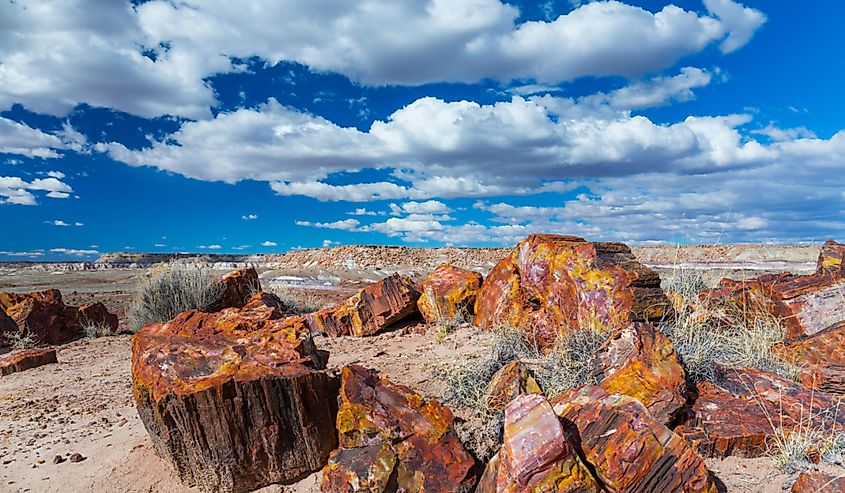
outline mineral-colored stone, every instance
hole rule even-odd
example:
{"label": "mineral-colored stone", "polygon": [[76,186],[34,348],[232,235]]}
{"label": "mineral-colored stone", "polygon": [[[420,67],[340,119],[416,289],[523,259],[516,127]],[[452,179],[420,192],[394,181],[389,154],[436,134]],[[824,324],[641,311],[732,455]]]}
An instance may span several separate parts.
{"label": "mineral-colored stone", "polygon": [[113,331],[117,331],[119,323],[117,315],[110,313],[104,304],[100,302],[96,302],[83,305],[79,307],[78,312],[79,323],[83,325],[92,324],[99,326],[105,326],[109,328]]}
{"label": "mineral-colored stone", "polygon": [[6,314],[4,307],[0,306],[0,347],[4,347],[9,344],[6,340],[7,335],[18,332],[18,327],[14,320]]}
{"label": "mineral-colored stone", "polygon": [[387,327],[417,312],[417,304],[419,293],[410,279],[394,274],[383,279],[360,290],[341,305],[312,313],[307,316],[312,331],[335,337],[344,335],[363,336],[375,335]]}
{"label": "mineral-colored stone", "polygon": [[55,348],[36,348],[14,351],[0,355],[0,376],[3,376],[48,364],[57,362],[56,353]]}
{"label": "mineral-colored stone", "polygon": [[788,340],[795,340],[815,334],[829,327],[845,320],[845,312],[842,308],[842,301],[845,297],[845,277],[836,277],[832,275],[818,275],[796,276],[787,273],[766,275],[753,279],[738,281],[723,278],[719,288],[702,294],[713,303],[721,303],[731,307],[748,318],[768,317],[784,325]]}
{"label": "mineral-colored stone", "polygon": [[254,293],[261,291],[261,286],[259,277],[255,268],[251,267],[231,272],[223,276],[220,281],[220,294],[217,300],[208,311],[218,311],[230,307],[238,308],[242,307],[247,303]]}
{"label": "mineral-colored stone", "polygon": [[839,243],[830,239],[821,247],[817,263],[817,274],[828,274],[840,277],[845,276],[845,264],[842,259],[845,259],[845,245]]}
{"label": "mineral-colored stone", "polygon": [[845,419],[837,409],[837,398],[820,391],[813,391],[797,383],[761,370],[747,368],[743,369],[721,369],[715,382],[702,382],[697,385],[698,396],[692,407],[693,417],[685,426],[676,428],[675,432],[684,435],[703,456],[723,458],[729,456],[757,457],[766,453],[777,428],[785,435],[802,426],[814,429],[845,429]]}
{"label": "mineral-colored stone", "polygon": [[[471,488],[473,480],[471,473],[475,462],[464,449],[453,428],[454,417],[449,409],[434,400],[425,400],[410,389],[379,377],[376,372],[356,366],[350,366],[343,369],[337,425],[342,450],[336,452],[321,485],[323,491],[340,493],[350,491],[384,491],[384,479],[394,474],[399,491],[418,492],[453,492]],[[364,488],[360,484],[376,485]]]}
{"label": "mineral-colored stone", "polygon": [[489,463],[476,492],[481,493],[588,492],[600,491],[596,481],[581,461],[568,441],[561,424],[548,401],[541,394],[521,395],[509,403],[505,411],[504,441],[501,451]]}
{"label": "mineral-colored stone", "polygon": [[556,397],[552,402],[555,411],[562,419],[564,427],[577,442],[586,459],[609,492],[717,492],[716,486],[702,458],[680,437],[652,417],[638,400],[618,394],[609,394],[598,386],[585,386]]}
{"label": "mineral-colored stone", "polygon": [[679,362],[669,339],[648,323],[632,323],[627,327],[618,331],[598,349],[593,360],[593,376],[598,384],[609,393],[623,394],[638,399],[660,423],[668,424],[678,410],[682,408],[686,401],[686,389],[685,373]]}
{"label": "mineral-colored stone", "polygon": [[33,335],[37,343],[54,345],[66,343],[80,336],[82,331],[77,308],[65,305],[58,290],[52,289],[43,291],[25,294],[0,292],[0,306],[15,323],[20,332],[25,331]]}
{"label": "mineral-colored stone", "polygon": [[791,490],[792,493],[845,493],[845,476],[837,476],[818,471],[807,471],[801,473],[793,484]]}
{"label": "mineral-colored stone", "polygon": [[488,404],[491,409],[498,410],[504,410],[508,403],[520,395],[531,394],[538,394],[542,393],[536,381],[532,376],[527,366],[519,360],[515,360],[505,366],[496,373],[490,381],[488,389]]}
{"label": "mineral-colored stone", "polygon": [[474,304],[483,279],[480,273],[465,270],[446,264],[439,267],[424,279],[421,284],[421,295],[418,301],[418,308],[424,319],[428,322],[433,322],[445,318],[450,318],[458,316],[470,317],[474,312]]}
{"label": "mineral-colored stone", "polygon": [[559,333],[580,329],[613,330],[626,326],[630,320],[649,320],[662,318],[669,309],[669,303],[660,287],[659,276],[652,270],[639,263],[626,245],[619,243],[590,243],[578,237],[553,235],[533,235],[518,244],[509,256],[499,262],[484,282],[476,300],[476,325],[485,328],[511,326],[525,331],[545,349],[552,347]]}
{"label": "mineral-colored stone", "polygon": [[322,370],[326,361],[314,347],[304,317],[280,319],[276,307],[261,306],[259,294],[242,309],[228,309],[218,313],[184,312],[167,323],[147,325],[132,338],[132,372],[134,393],[140,417],[151,436],[157,454],[171,462],[182,481],[206,491],[245,492],[273,483],[288,481],[323,467],[337,444],[335,427],[337,379]]}
{"label": "mineral-colored stone", "polygon": [[775,346],[775,350],[786,362],[794,364],[801,369],[801,380],[804,386],[821,390],[830,393],[841,394],[845,393],[845,322],[841,322],[811,336],[793,343]]}

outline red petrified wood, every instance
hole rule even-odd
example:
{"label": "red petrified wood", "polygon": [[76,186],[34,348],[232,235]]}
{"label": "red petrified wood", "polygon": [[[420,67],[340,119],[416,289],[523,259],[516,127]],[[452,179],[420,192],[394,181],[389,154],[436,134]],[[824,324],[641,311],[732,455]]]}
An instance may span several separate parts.
{"label": "red petrified wood", "polygon": [[791,489],[791,493],[845,493],[845,476],[840,475],[836,476],[818,471],[807,471],[800,474]]}
{"label": "red petrified wood", "polygon": [[793,343],[775,346],[776,353],[787,362],[794,364],[801,369],[801,380],[804,386],[821,390],[826,392],[840,394],[845,393],[845,322],[841,322],[813,335]]}
{"label": "red petrified wood", "polygon": [[0,376],[3,376],[48,364],[57,362],[56,353],[55,348],[36,348],[14,351],[6,354],[0,355]]}
{"label": "red petrified wood", "polygon": [[716,486],[702,458],[680,437],[652,417],[638,400],[617,394],[609,394],[599,387],[586,386],[563,394],[552,401],[554,410],[562,419],[565,429],[569,432],[607,490],[614,492],[717,492]]}
{"label": "red petrified wood", "polygon": [[703,297],[708,298],[715,303],[721,302],[737,310],[749,318],[770,317],[785,325],[787,339],[796,340],[812,335],[845,320],[845,310],[840,309],[845,295],[845,277],[838,277],[831,275],[818,275],[796,276],[786,273],[766,275],[753,279],[738,281],[723,278],[718,289],[703,293]]}
{"label": "red petrified wood", "polygon": [[666,315],[669,303],[660,287],[659,276],[652,270],[639,263],[626,245],[619,243],[590,243],[578,237],[553,235],[533,235],[518,244],[510,255],[497,264],[483,284],[476,301],[476,325],[485,328],[509,326],[521,329],[544,349],[552,347],[559,333],[580,329],[587,329],[607,331],[627,326],[629,321],[659,319]]}
{"label": "red petrified wood", "polygon": [[383,492],[388,491],[424,492],[428,493],[466,491],[472,486],[474,461],[464,449],[453,428],[453,416],[450,410],[435,400],[427,401],[410,389],[379,377],[376,372],[356,366],[343,368],[337,424],[341,448],[333,453],[329,464],[323,471],[322,491],[338,493],[353,491]]}
{"label": "red petrified wood", "polygon": [[686,401],[686,388],[685,373],[679,362],[669,339],[648,323],[632,323],[627,327],[618,331],[596,351],[593,361],[593,376],[598,384],[609,393],[616,393],[633,397],[640,401],[659,422],[668,424],[678,410],[682,408]]}
{"label": "red petrified wood", "polygon": [[787,435],[800,427],[815,429],[836,430],[845,430],[845,420],[837,410],[837,398],[820,391],[813,391],[801,385],[768,372],[749,368],[745,369],[721,369],[715,382],[703,382],[698,384],[698,396],[692,408],[694,415],[688,424],[675,429],[676,433],[683,435],[703,456],[723,458],[729,456],[757,457],[766,453],[776,433]]}
{"label": "red petrified wood", "polygon": [[223,276],[219,282],[221,291],[217,301],[212,306],[208,311],[218,311],[227,308],[238,308],[242,307],[247,303],[254,293],[261,291],[260,279],[255,268],[251,267],[231,272]]}
{"label": "red petrified wood", "polygon": [[428,322],[433,322],[446,318],[451,318],[458,316],[469,318],[474,312],[474,304],[483,279],[480,273],[461,269],[447,264],[439,267],[426,277],[421,284],[421,295],[418,302],[418,307],[424,319]]}
{"label": "red petrified wood", "polygon": [[346,335],[359,336],[375,335],[387,327],[416,313],[419,293],[410,279],[394,274],[364,288],[338,306],[321,310],[307,315],[312,332],[322,333],[334,337]]}
{"label": "red petrified wood", "polygon": [[845,245],[839,243],[830,239],[821,247],[817,263],[817,274],[828,274],[840,277],[845,276],[845,264],[842,259],[845,259]]}
{"label": "red petrified wood", "polygon": [[510,402],[520,395],[531,394],[542,394],[541,390],[535,379],[532,377],[528,368],[524,363],[518,360],[514,360],[499,370],[492,378],[488,386],[487,402],[490,408],[496,410],[503,411]]}
{"label": "red petrified wood", "polygon": [[312,343],[305,319],[301,317],[279,319],[277,307],[262,305],[260,293],[242,309],[228,309],[218,313],[184,312],[168,323],[148,325],[133,337],[132,358],[133,388],[140,416],[152,439],[157,454],[171,462],[182,480],[205,491],[246,492],[273,483],[289,481],[324,466],[337,441],[335,427],[337,380],[323,370],[325,362]]}
{"label": "red petrified wood", "polygon": [[588,469],[580,460],[573,447],[568,441],[561,424],[548,401],[540,395],[533,394],[518,397],[509,403],[505,411],[504,442],[500,451],[489,463],[476,489],[477,493],[595,492],[601,490]]}

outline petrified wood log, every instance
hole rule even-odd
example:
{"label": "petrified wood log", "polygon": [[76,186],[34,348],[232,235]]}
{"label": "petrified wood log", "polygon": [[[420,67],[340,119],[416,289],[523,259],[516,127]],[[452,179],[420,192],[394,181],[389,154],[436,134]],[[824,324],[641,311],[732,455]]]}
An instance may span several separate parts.
{"label": "petrified wood log", "polygon": [[451,265],[446,264],[437,268],[421,282],[421,293],[418,303],[419,310],[426,322],[434,322],[441,319],[463,316],[471,320],[470,316],[474,314],[474,304],[483,279],[479,273],[458,268]]}
{"label": "petrified wood log", "polygon": [[[396,491],[421,492],[451,492],[468,490],[475,480],[471,473],[475,462],[464,449],[453,428],[454,417],[449,409],[433,399],[427,401],[407,387],[395,384],[378,376],[377,372],[356,366],[343,368],[337,424],[341,449],[332,455],[331,463],[324,469],[324,477],[321,487],[325,492],[345,493],[349,491]],[[362,484],[369,485],[367,489],[360,489]]]}
{"label": "petrified wood log", "polygon": [[114,331],[118,330],[119,320],[116,314],[110,313],[105,305],[100,302],[96,302],[83,305],[78,308],[78,320],[81,325],[90,324],[94,324],[100,326],[105,326]]}
{"label": "petrified wood log", "polygon": [[68,342],[80,336],[82,331],[76,307],[65,305],[62,299],[60,291],[53,289],[25,294],[19,293],[0,293],[0,306],[15,323],[20,332],[26,332],[34,336],[37,343],[54,345]]}
{"label": "petrified wood log", "polygon": [[592,376],[598,384],[609,393],[616,393],[636,398],[647,408],[653,417],[663,424],[669,424],[675,415],[686,403],[686,388],[685,373],[679,362],[669,339],[650,324],[635,322],[617,332],[601,346],[594,356]]}
{"label": "petrified wood log", "polygon": [[845,493],[845,476],[836,476],[826,473],[818,471],[807,471],[801,473],[791,488],[791,493]]}
{"label": "petrified wood log", "polygon": [[840,277],[845,276],[845,263],[842,262],[845,257],[845,245],[839,243],[830,239],[821,247],[817,263],[816,274],[828,274]]}
{"label": "petrified wood log", "polygon": [[500,451],[489,463],[476,490],[479,493],[596,492],[601,490],[587,467],[583,464],[565,435],[563,427],[548,401],[541,395],[533,394],[518,397],[509,403],[505,411],[504,442]]}
{"label": "petrified wood log", "polygon": [[796,276],[787,273],[783,274],[766,275],[753,279],[738,281],[723,278],[719,288],[701,294],[712,303],[721,303],[736,310],[741,314],[751,319],[758,317],[769,317],[784,325],[787,339],[795,340],[812,335],[845,320],[845,312],[842,301],[845,297],[845,278],[831,275],[817,275]]}
{"label": "petrified wood log", "polygon": [[761,370],[747,368],[743,369],[721,369],[715,382],[702,382],[697,385],[698,396],[692,407],[693,415],[687,425],[676,428],[676,433],[683,435],[703,456],[724,458],[728,456],[759,457],[776,445],[772,440],[776,433],[784,436],[801,427],[813,429],[837,430],[845,429],[845,419],[837,409],[838,398],[823,392],[811,390],[797,383]]}
{"label": "petrified wood log", "polygon": [[599,387],[586,386],[563,394],[552,401],[555,412],[561,417],[564,427],[607,490],[614,492],[717,492],[716,486],[703,460],[687,442],[652,417],[639,401],[633,398],[617,394],[609,394]]}
{"label": "petrified wood log", "polygon": [[502,368],[492,377],[488,386],[488,390],[487,401],[490,408],[496,410],[503,411],[510,402],[520,395],[531,394],[541,394],[542,392],[536,381],[532,376],[528,367],[522,362],[518,360],[514,360]]}
{"label": "petrified wood log", "polygon": [[521,329],[544,349],[552,348],[559,333],[580,329],[613,330],[626,326],[630,320],[646,321],[663,318],[669,309],[669,302],[662,290],[657,273],[637,262],[629,248],[622,243],[590,243],[578,237],[553,235],[532,235],[518,244],[510,255],[497,264],[484,282],[476,300],[476,325],[485,328],[509,326]]}
{"label": "petrified wood log", "polygon": [[20,350],[0,355],[0,376],[3,376],[52,363],[57,363],[56,351],[55,348],[35,348],[31,349]]}
{"label": "petrified wood log", "polygon": [[241,269],[228,273],[221,278],[219,282],[220,286],[220,293],[218,299],[209,309],[209,311],[218,311],[227,308],[239,308],[244,306],[255,293],[261,291],[261,286],[259,277],[257,271],[252,267]]}
{"label": "petrified wood log", "polygon": [[148,325],[133,337],[132,354],[133,387],[139,414],[152,439],[157,454],[172,463],[183,482],[199,487],[202,491],[245,492],[273,483],[290,481],[324,466],[337,441],[335,426],[337,379],[323,370],[325,362],[312,343],[305,319],[301,317],[278,319],[278,310],[255,301],[242,309],[228,309],[218,313],[184,312],[168,323]]}
{"label": "petrified wood log", "polygon": [[338,306],[321,310],[307,315],[312,331],[335,337],[344,335],[361,336],[375,335],[387,327],[416,313],[419,293],[410,279],[397,274],[393,274],[360,290],[346,301]]}
{"label": "petrified wood log", "polygon": [[830,393],[839,394],[845,394],[845,322],[840,322],[811,336],[790,344],[783,344],[775,346],[775,352],[785,361],[795,365],[801,369],[801,381],[804,386]]}
{"label": "petrified wood log", "polygon": [[3,307],[0,307],[0,348],[8,346],[9,342],[7,338],[13,334],[18,332],[18,327],[14,320],[8,316]]}

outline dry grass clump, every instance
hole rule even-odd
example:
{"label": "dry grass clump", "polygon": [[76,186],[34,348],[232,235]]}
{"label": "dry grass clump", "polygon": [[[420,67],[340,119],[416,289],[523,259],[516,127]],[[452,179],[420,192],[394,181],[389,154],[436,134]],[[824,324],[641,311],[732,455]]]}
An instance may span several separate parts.
{"label": "dry grass clump", "polygon": [[134,332],[148,324],[170,320],[180,313],[191,309],[206,310],[214,304],[222,294],[222,287],[210,269],[198,264],[171,263],[159,265],[153,269],[139,287],[136,301],[130,308],[128,315],[130,329]]}
{"label": "dry grass clump", "polygon": [[329,300],[318,290],[312,289],[298,288],[291,286],[274,286],[270,288],[270,292],[278,296],[291,313],[299,315],[315,312],[335,305]]}
{"label": "dry grass clump", "polygon": [[5,335],[6,339],[12,350],[34,349],[38,344],[35,335],[28,330],[25,326],[23,331],[17,332],[12,332]]}
{"label": "dry grass clump", "polygon": [[784,340],[784,326],[777,317],[765,314],[765,310],[751,310],[733,306],[718,305],[714,302],[699,299],[699,294],[706,286],[699,274],[687,271],[680,271],[666,282],[666,289],[675,300],[676,319],[659,324],[661,331],[669,337],[691,381],[713,380],[717,366],[737,368],[750,367],[776,373],[788,379],[797,379],[800,373],[799,368],[781,358],[774,352],[773,347]]}
{"label": "dry grass clump", "polygon": [[458,363],[442,361],[429,366],[429,370],[433,377],[443,381],[446,389],[442,398],[443,403],[462,410],[471,417],[464,423],[457,423],[456,428],[466,447],[480,460],[488,460],[501,443],[503,412],[490,408],[488,400],[488,388],[491,380],[498,371],[512,361],[519,360],[526,364],[546,396],[552,398],[565,391],[590,382],[591,359],[596,350],[611,334],[585,330],[575,331],[571,334],[559,337],[556,346],[546,354],[540,353],[535,344],[513,328],[502,328],[495,331],[496,335],[489,357]]}
{"label": "dry grass clump", "polygon": [[96,338],[112,336],[118,334],[109,325],[101,323],[96,323],[89,321],[85,321],[83,324],[83,334],[88,338]]}

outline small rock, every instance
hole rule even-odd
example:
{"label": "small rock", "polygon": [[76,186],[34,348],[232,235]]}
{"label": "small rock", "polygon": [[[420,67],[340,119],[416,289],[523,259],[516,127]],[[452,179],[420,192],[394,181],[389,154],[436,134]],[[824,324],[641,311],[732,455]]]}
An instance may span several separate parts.
{"label": "small rock", "polygon": [[65,461],[66,459],[60,455],[56,455],[53,459],[53,464],[59,464]]}
{"label": "small rock", "polygon": [[74,453],[70,456],[69,460],[74,463],[77,463],[86,460],[86,457],[85,457],[78,453]]}

